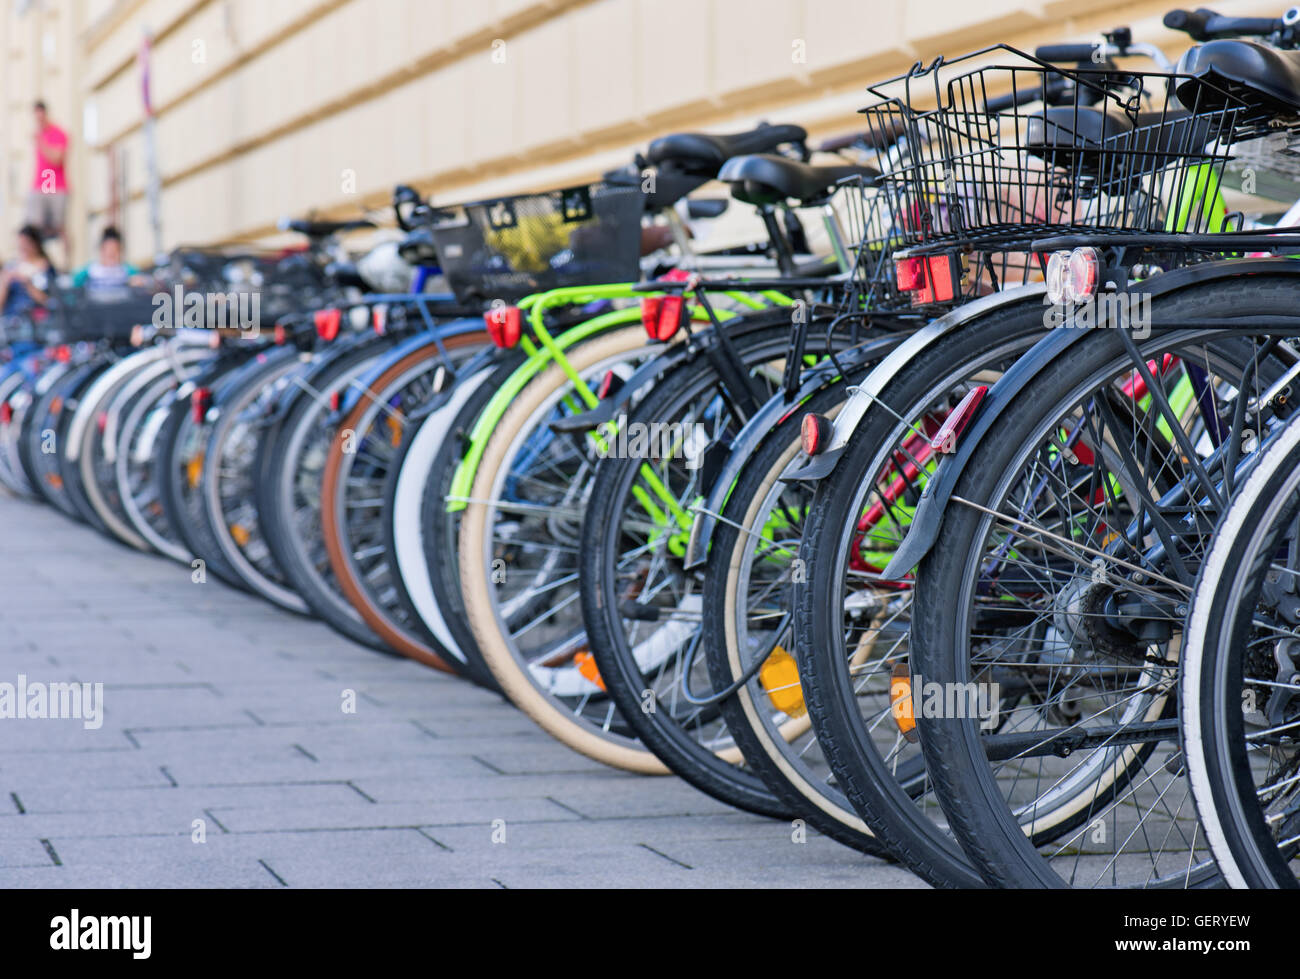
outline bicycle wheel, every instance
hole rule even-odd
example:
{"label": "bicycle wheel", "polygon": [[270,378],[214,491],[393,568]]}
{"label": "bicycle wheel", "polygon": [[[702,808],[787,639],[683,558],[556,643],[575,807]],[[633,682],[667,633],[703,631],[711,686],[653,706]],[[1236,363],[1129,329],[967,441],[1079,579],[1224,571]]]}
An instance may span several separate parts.
{"label": "bicycle wheel", "polygon": [[114,464],[119,496],[127,519],[135,531],[159,553],[187,565],[193,556],[170,525],[161,499],[157,468],[159,437],[174,402],[181,380],[173,375],[160,378],[127,410],[119,430]]}
{"label": "bicycle wheel", "polygon": [[[326,461],[322,482],[321,531],[331,567],[343,593],[374,632],[395,651],[440,670],[457,673],[456,665],[428,644],[408,620],[391,584],[395,570],[384,542],[384,489],[395,457],[405,435],[407,414],[434,396],[445,361],[436,343],[426,343],[395,360],[375,377],[367,379],[366,390],[340,421]],[[486,332],[477,330],[442,337],[442,343],[455,363],[462,363],[490,341]]]}
{"label": "bicycle wheel", "polygon": [[1300,426],[1292,419],[1265,448],[1224,516],[1203,566],[1192,600],[1181,678],[1182,734],[1193,798],[1217,865],[1231,887],[1294,888],[1300,885],[1300,833],[1297,829],[1297,726],[1300,722],[1300,673],[1294,661],[1300,629],[1296,588],[1300,580]]}
{"label": "bicycle wheel", "polygon": [[[952,703],[920,714],[921,742],[941,802],[961,842],[987,882],[997,886],[1199,886],[1217,876],[1190,800],[1178,743],[1174,688],[1189,589],[1216,519],[1214,499],[1222,491],[1202,482],[1235,438],[1221,435],[1219,411],[1279,375],[1285,366],[1243,328],[1237,331],[1172,331],[1136,342],[1155,389],[1137,371],[1118,329],[1091,330],[1065,355],[1040,370],[979,446],[958,483],[939,530],[944,545],[926,556],[917,572],[916,603],[928,612],[913,625],[915,668]],[[1161,317],[1202,316],[1206,308],[1232,309],[1235,315],[1268,314],[1291,302],[1293,286],[1260,276],[1243,283],[1189,289],[1162,300]],[[970,696],[981,696],[981,709],[969,709]]]}
{"label": "bicycle wheel", "polygon": [[[765,579],[780,581],[781,569],[750,563],[759,570],[736,575],[734,611],[722,617],[727,672],[744,677],[764,647],[746,648],[740,642],[776,641],[791,656],[816,741],[796,741],[789,747],[773,738],[762,672],[738,696],[762,754],[754,754],[756,768],[773,771],[773,786],[803,796],[809,820],[829,834],[854,842],[868,832],[933,887],[975,887],[982,883],[955,840],[937,799],[918,746],[896,722],[891,700],[892,673],[909,664],[913,608],[912,581],[885,581],[880,574],[910,524],[917,499],[937,461],[928,438],[972,387],[997,377],[1043,333],[1040,295],[973,319],[927,345],[887,376],[851,435],[833,472],[817,484],[798,538],[802,582],[788,579],[793,620],[788,631],[768,627],[763,603]],[[769,686],[779,689],[781,670],[792,666],[778,658]],[[792,484],[772,500],[778,502],[802,489]],[[737,555],[745,569],[746,551]]]}
{"label": "bicycle wheel", "polygon": [[578,604],[578,543],[584,506],[597,456],[591,438],[558,436],[549,429],[550,421],[581,409],[569,371],[592,390],[607,373],[658,355],[663,347],[649,344],[640,325],[613,329],[569,349],[566,365],[553,364],[529,381],[497,424],[481,458],[462,517],[459,541],[460,570],[467,618],[479,649],[506,696],[557,739],[587,756],[619,768],[653,774],[667,774],[668,768],[636,739],[611,699],[582,675],[579,655],[587,645]]}
{"label": "bicycle wheel", "polygon": [[[687,573],[681,564],[691,526],[691,507],[702,493],[710,457],[723,454],[751,411],[733,387],[724,386],[717,365],[700,356],[655,379],[654,388],[619,424],[617,440],[597,465],[579,543],[582,614],[597,679],[641,742],[677,774],[715,798],[756,813],[788,819],[793,812],[748,766],[719,704],[715,703],[700,643],[707,604],[700,573]],[[762,406],[779,387],[792,333],[787,311],[750,316],[727,327],[738,363],[749,378],[751,406]],[[814,324],[809,331],[806,357],[819,360],[828,347],[824,329]],[[849,346],[847,335],[831,337],[831,350]]]}
{"label": "bicycle wheel", "polygon": [[288,581],[265,541],[256,504],[255,462],[260,440],[267,427],[268,406],[289,381],[307,370],[308,365],[293,347],[266,354],[266,360],[223,393],[217,417],[208,434],[199,489],[207,534],[215,541],[225,562],[250,591],[293,613],[309,615],[310,607]]}
{"label": "bicycle wheel", "polygon": [[329,447],[337,432],[331,421],[334,404],[365,371],[393,348],[396,337],[377,338],[328,361],[325,366],[302,379],[302,389],[259,442],[256,488],[259,520],[268,547],[289,582],[315,614],[347,638],[386,652],[389,647],[374,633],[342,591],[333,572],[321,531],[322,480]]}
{"label": "bicycle wheel", "polygon": [[490,689],[498,689],[467,624],[460,584],[457,544],[462,510],[449,510],[446,501],[455,473],[462,460],[475,422],[493,396],[525,360],[520,353],[503,354],[490,365],[458,382],[445,404],[422,419],[404,446],[395,476],[390,481],[385,532],[399,572],[395,581],[397,596],[426,636],[465,666],[465,675]]}

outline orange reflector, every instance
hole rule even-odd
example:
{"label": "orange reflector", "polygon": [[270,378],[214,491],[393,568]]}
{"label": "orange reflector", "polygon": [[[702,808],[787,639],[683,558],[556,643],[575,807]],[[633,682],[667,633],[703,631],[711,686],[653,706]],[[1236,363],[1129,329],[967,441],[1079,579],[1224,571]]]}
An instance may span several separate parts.
{"label": "orange reflector", "polygon": [[806,708],[799,679],[796,660],[784,648],[778,645],[759,670],[760,683],[775,708],[791,717],[799,717],[806,713]]}
{"label": "orange reflector", "polygon": [[891,714],[900,732],[909,743],[916,743],[919,739],[916,729],[911,680],[907,664],[898,661],[893,668],[890,684],[890,696]]}
{"label": "orange reflector", "polygon": [[197,489],[201,479],[204,462],[204,455],[201,453],[190,458],[186,464],[186,475],[188,484],[191,489]]}
{"label": "orange reflector", "polygon": [[605,692],[606,687],[600,674],[593,656],[589,651],[584,650],[575,654],[573,658],[579,672],[583,677]]}
{"label": "orange reflector", "polygon": [[251,538],[251,535],[248,529],[241,525],[236,524],[229,527],[232,538],[240,548],[246,548]]}

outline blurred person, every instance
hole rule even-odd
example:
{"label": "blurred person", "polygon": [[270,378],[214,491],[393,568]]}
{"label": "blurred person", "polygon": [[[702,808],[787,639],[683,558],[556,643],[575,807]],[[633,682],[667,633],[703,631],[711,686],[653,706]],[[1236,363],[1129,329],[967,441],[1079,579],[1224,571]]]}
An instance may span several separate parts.
{"label": "blurred person", "polygon": [[46,303],[55,274],[55,269],[45,252],[39,228],[28,225],[19,230],[17,240],[17,258],[0,270],[0,315],[13,316],[29,314]]}
{"label": "blurred person", "polygon": [[70,255],[66,231],[68,192],[66,173],[68,138],[64,130],[49,119],[45,102],[39,100],[33,105],[36,128],[35,145],[36,164],[34,180],[27,201],[25,224],[36,228],[44,239],[56,238],[60,240],[65,258]]}
{"label": "blurred person", "polygon": [[108,226],[102,232],[99,244],[97,259],[87,264],[77,271],[73,280],[74,288],[85,288],[87,297],[93,301],[106,302],[125,298],[129,295],[128,288],[139,275],[139,270],[123,260],[123,246],[121,234],[115,226]]}

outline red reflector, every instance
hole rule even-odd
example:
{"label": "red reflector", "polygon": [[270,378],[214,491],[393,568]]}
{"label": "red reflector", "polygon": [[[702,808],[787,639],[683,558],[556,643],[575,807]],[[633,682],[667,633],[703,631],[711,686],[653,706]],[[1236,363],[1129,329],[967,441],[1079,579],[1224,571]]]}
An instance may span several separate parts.
{"label": "red reflector", "polygon": [[336,390],[337,391],[332,392],[330,398],[330,406],[332,412],[338,412],[341,404],[341,392]]}
{"label": "red reflector", "polygon": [[954,255],[935,255],[897,259],[895,264],[897,285],[900,291],[911,293],[912,305],[924,305],[952,301],[960,291],[961,267],[958,257]]}
{"label": "red reflector", "polygon": [[517,306],[496,306],[483,315],[490,338],[495,345],[503,349],[511,349],[519,344],[522,334],[522,312]]}
{"label": "red reflector", "polygon": [[53,358],[60,363],[68,363],[72,358],[72,350],[70,346],[62,345],[55,348]]}
{"label": "red reflector", "polygon": [[12,422],[13,414],[12,406],[7,401],[4,404],[0,404],[0,424],[8,425]]}
{"label": "red reflector", "polygon": [[672,339],[683,326],[688,312],[687,304],[684,295],[668,295],[655,297],[644,297],[641,302],[642,324],[649,338],[657,342],[666,342]]}
{"label": "red reflector", "polygon": [[611,370],[607,371],[598,389],[597,394],[598,399],[604,400],[608,397],[616,379],[615,373]]}
{"label": "red reflector", "polygon": [[208,388],[196,388],[191,395],[192,421],[197,425],[202,425],[211,404],[212,391]]}
{"label": "red reflector", "polygon": [[832,422],[824,416],[811,413],[804,415],[801,424],[801,447],[807,455],[814,456],[825,450],[829,444],[833,430]]}
{"label": "red reflector", "polygon": [[387,311],[385,307],[375,307],[372,314],[372,320],[374,332],[379,335],[383,335],[386,333]]}
{"label": "red reflector", "polygon": [[100,434],[103,434],[106,430],[108,422],[108,417],[107,412],[102,411],[98,413],[96,421],[97,429]]}
{"label": "red reflector", "polygon": [[341,327],[342,311],[336,308],[317,310],[313,317],[317,334],[321,339],[327,342],[332,342],[338,335]]}
{"label": "red reflector", "polygon": [[989,389],[987,385],[979,385],[972,389],[949,415],[931,440],[930,444],[932,449],[945,454],[955,452],[957,439],[965,430],[973,418]]}
{"label": "red reflector", "polygon": [[274,329],[274,341],[276,345],[282,345],[286,342],[287,336],[287,329],[281,324],[277,324]]}
{"label": "red reflector", "polygon": [[922,257],[897,259],[896,264],[896,281],[898,289],[903,292],[909,292],[921,289],[925,286],[925,262]]}

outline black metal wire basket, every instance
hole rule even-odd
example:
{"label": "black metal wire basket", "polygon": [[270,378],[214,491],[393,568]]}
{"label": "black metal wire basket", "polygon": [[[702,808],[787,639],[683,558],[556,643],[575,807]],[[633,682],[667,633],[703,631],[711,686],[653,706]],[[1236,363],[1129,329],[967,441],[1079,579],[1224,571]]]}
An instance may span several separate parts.
{"label": "black metal wire basket", "polygon": [[[881,101],[862,110],[875,133],[905,132],[905,151],[880,180],[891,210],[893,241],[911,254],[954,246],[977,250],[1027,248],[1031,240],[1052,234],[1130,232],[1203,234],[1223,230],[1224,213],[1218,187],[1232,142],[1256,133],[1240,99],[1202,80],[1168,73],[1061,69],[1003,44],[950,62],[940,60],[870,89]],[[1191,104],[1180,103],[1176,91],[1181,90]]]}
{"label": "black metal wire basket", "polygon": [[496,300],[511,302],[533,293],[569,286],[638,281],[642,218],[647,200],[638,186],[601,181],[558,190],[487,200],[459,206],[433,223],[432,230],[443,272],[460,303],[486,304]]}

